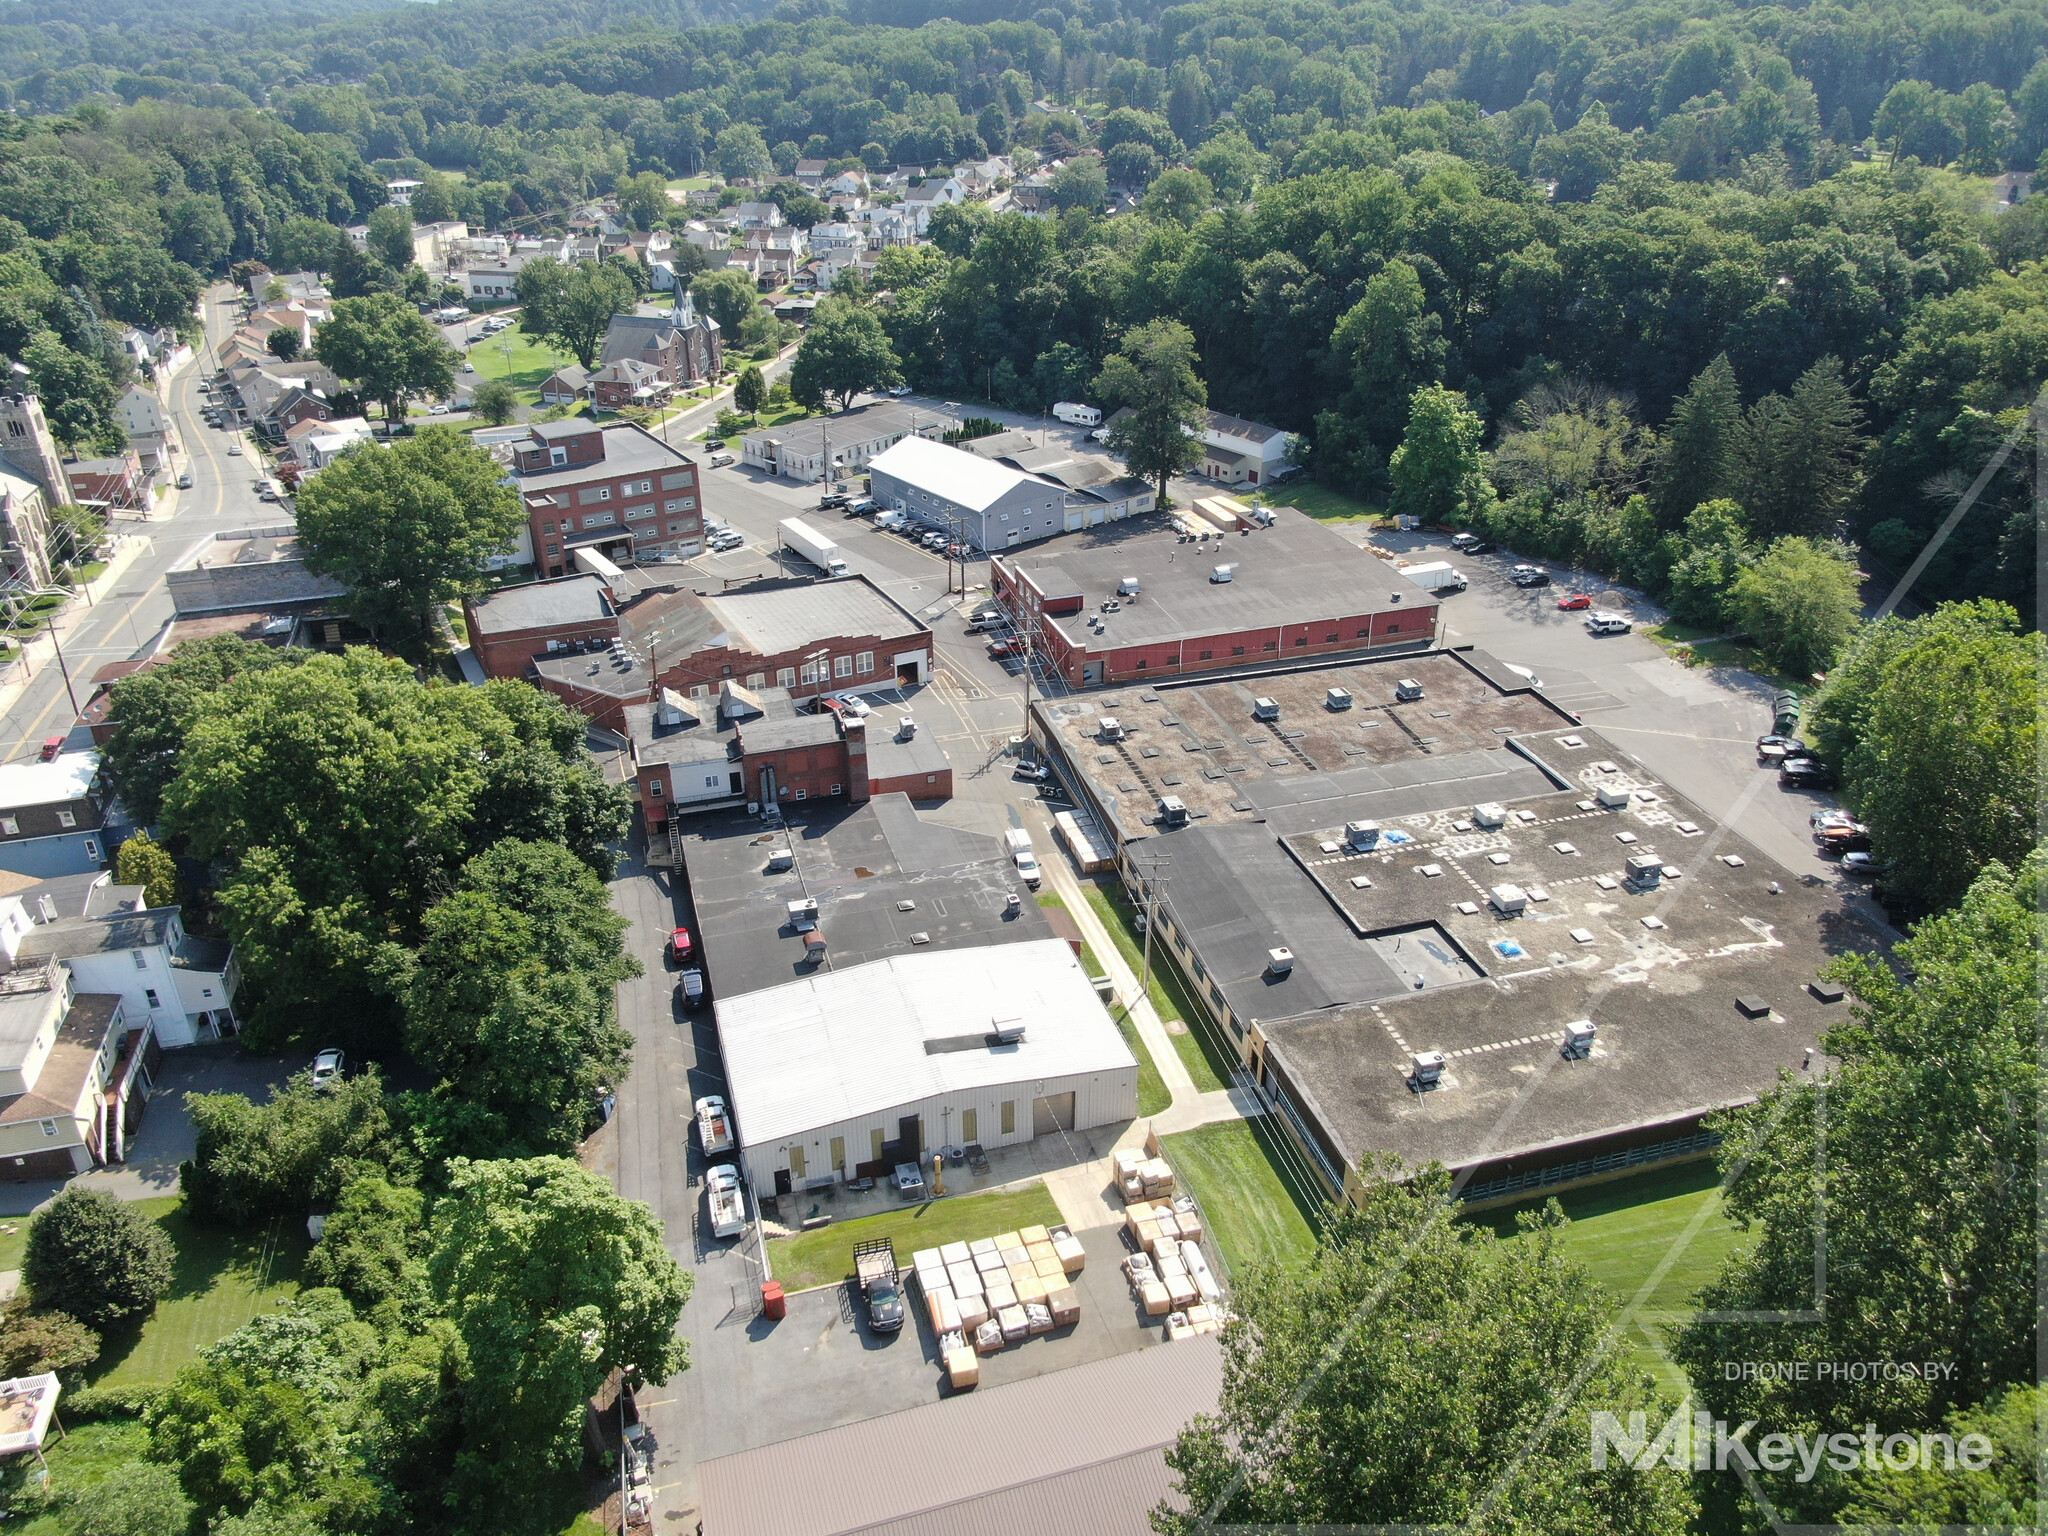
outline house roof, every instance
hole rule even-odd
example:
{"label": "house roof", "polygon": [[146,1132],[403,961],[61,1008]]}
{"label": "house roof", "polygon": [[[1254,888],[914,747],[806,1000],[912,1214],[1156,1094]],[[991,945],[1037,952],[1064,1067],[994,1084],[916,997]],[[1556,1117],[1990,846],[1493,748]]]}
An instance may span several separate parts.
{"label": "house roof", "polygon": [[737,729],[743,750],[749,753],[763,753],[830,744],[841,740],[838,718],[828,711],[824,713],[794,714],[784,718],[759,718],[741,723]]}
{"label": "house roof", "polygon": [[0,1100],[0,1123],[74,1116],[87,1087],[108,1029],[123,1002],[118,994],[79,993],[73,996],[70,1008],[30,1091]]}
{"label": "house roof", "polygon": [[97,778],[100,762],[99,753],[89,752],[63,752],[49,762],[17,762],[0,765],[0,810],[63,803],[84,798]]}
{"label": "house roof", "polygon": [[580,574],[499,589],[472,605],[472,619],[478,629],[487,634],[499,634],[605,620],[614,614],[602,579],[594,574]]}
{"label": "house roof", "polygon": [[[1138,1349],[706,1462],[699,1473],[707,1536],[1006,1536],[1025,1530],[1057,1531],[1066,1536],[1119,1536],[1146,1529],[1148,1512],[1172,1492],[1173,1479],[1162,1454],[1195,1415],[1215,1412],[1223,1382],[1221,1341],[1206,1337]],[[791,1478],[791,1466],[832,1467],[831,1478]],[[918,1447],[918,1476],[903,1476],[903,1449]]]}
{"label": "house roof", "polygon": [[95,954],[169,945],[172,926],[181,910],[176,906],[119,912],[102,917],[65,917],[37,926],[22,939],[18,954],[21,958],[66,959]]}
{"label": "house roof", "polygon": [[731,647],[763,656],[781,656],[818,641],[871,635],[884,640],[907,640],[928,635],[929,627],[898,605],[862,575],[710,595],[700,601],[716,629],[700,643],[711,644],[722,638]]}
{"label": "house roof", "polygon": [[1049,485],[1046,481],[999,463],[988,461],[963,450],[911,436],[895,444],[871,461],[870,471],[890,474],[932,495],[975,511],[986,510],[1018,487],[1026,484]]}
{"label": "house roof", "polygon": [[1212,410],[1208,412],[1208,430],[1255,443],[1263,443],[1275,437],[1285,435],[1281,429]]}
{"label": "house roof", "polygon": [[[1098,998],[1082,965],[1065,942],[1051,938],[1021,944],[898,955],[718,1001],[717,1016],[726,1076],[750,1144],[765,1144],[824,1125],[870,1117],[909,1102],[979,1088],[1132,1067],[1136,1061]],[[1025,1033],[1014,1043],[959,1044],[1017,1027]]]}

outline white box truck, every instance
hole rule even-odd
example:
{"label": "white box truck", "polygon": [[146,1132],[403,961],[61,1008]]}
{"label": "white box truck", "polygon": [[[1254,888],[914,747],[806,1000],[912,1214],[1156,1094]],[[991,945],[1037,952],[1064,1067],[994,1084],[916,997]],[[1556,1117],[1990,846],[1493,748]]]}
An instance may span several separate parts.
{"label": "white box truck", "polygon": [[779,528],[783,544],[828,574],[835,576],[845,574],[848,568],[835,542],[801,519],[793,517],[780,521]]}
{"label": "white box truck", "polygon": [[1433,562],[1400,568],[1400,574],[1422,589],[1429,592],[1462,591],[1468,587],[1467,578],[1447,562]]}
{"label": "white box truck", "polygon": [[1068,402],[1058,402],[1052,408],[1053,416],[1066,424],[1091,427],[1098,426],[1103,418],[1100,410],[1080,403]]}
{"label": "white box truck", "polygon": [[1030,834],[1026,830],[1013,828],[1005,831],[1005,844],[1018,870],[1028,887],[1035,889],[1040,885],[1041,873],[1035,858]]}

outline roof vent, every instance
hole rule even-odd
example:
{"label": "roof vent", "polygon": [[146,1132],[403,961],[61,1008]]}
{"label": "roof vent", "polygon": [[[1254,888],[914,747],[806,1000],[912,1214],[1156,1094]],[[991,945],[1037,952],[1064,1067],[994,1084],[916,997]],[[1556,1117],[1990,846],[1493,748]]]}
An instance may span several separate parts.
{"label": "roof vent", "polygon": [[1231,582],[1237,563],[1219,564],[1213,568],[1209,580],[1213,583],[1219,584]]}
{"label": "roof vent", "polygon": [[1662,879],[1663,863],[1659,856],[1647,853],[1630,856],[1627,860],[1627,878],[1632,885],[1646,889],[1657,886]]}
{"label": "roof vent", "polygon": [[1563,1053],[1566,1057],[1576,1059],[1590,1055],[1597,1032],[1597,1027],[1591,1020],[1578,1020],[1567,1023],[1564,1028]]}
{"label": "roof vent", "polygon": [[1519,914],[1526,910],[1528,899],[1527,893],[1520,886],[1510,883],[1504,883],[1493,888],[1489,900],[1497,910],[1506,915]]}
{"label": "roof vent", "polygon": [[1293,952],[1285,947],[1276,947],[1268,950],[1268,972],[1275,977],[1284,977],[1290,973],[1294,962]]}
{"label": "roof vent", "polygon": [[779,847],[768,852],[766,867],[769,872],[783,872],[794,868],[793,852],[788,847]]}
{"label": "roof vent", "polygon": [[827,947],[825,938],[821,930],[814,927],[804,935],[804,941],[807,960],[818,961],[823,960]]}
{"label": "roof vent", "polygon": [[1124,739],[1126,732],[1117,718],[1104,716],[1099,723],[1100,737],[1106,741],[1119,741]]}
{"label": "roof vent", "polygon": [[1626,787],[1604,784],[1595,788],[1595,799],[1600,806],[1611,809],[1628,805],[1631,800],[1631,793]]}
{"label": "roof vent", "polygon": [[804,898],[787,903],[788,922],[800,932],[807,931],[815,926],[818,912],[818,904],[815,898]]}
{"label": "roof vent", "polygon": [[1026,1026],[1021,1019],[1014,1017],[993,1019],[992,1038],[996,1044],[1014,1044],[1022,1042],[1026,1036]]}
{"label": "roof vent", "polygon": [[1479,827],[1496,828],[1504,825],[1506,818],[1505,808],[1497,803],[1481,803],[1473,808],[1472,819]]}

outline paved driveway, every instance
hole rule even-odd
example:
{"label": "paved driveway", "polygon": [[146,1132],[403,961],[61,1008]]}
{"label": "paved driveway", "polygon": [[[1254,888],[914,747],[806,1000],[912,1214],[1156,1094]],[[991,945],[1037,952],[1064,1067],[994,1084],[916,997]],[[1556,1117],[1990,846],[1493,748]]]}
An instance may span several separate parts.
{"label": "paved driveway", "polygon": [[193,1156],[197,1136],[185,1104],[190,1093],[239,1092],[264,1103],[292,1069],[297,1058],[250,1056],[228,1042],[203,1044],[165,1053],[142,1123],[131,1143],[126,1165],[93,1170],[70,1179],[0,1183],[0,1216],[20,1216],[34,1211],[68,1185],[109,1189],[123,1199],[149,1199],[178,1193],[178,1166]]}

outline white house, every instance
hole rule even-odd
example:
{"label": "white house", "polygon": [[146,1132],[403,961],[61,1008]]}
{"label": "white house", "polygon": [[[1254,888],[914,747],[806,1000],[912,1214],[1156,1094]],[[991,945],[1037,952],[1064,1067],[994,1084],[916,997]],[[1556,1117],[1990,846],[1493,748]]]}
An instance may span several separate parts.
{"label": "white house", "polygon": [[931,1150],[944,1145],[1012,1146],[1046,1135],[1129,1121],[1137,1114],[1137,1064],[1067,942],[1049,939],[976,948],[902,954],[719,1001],[715,1009],[746,1174],[763,1196],[874,1173],[886,1174],[895,1162],[928,1162]]}
{"label": "white house", "polygon": [[15,1180],[62,1178],[126,1156],[126,1139],[147,1103],[148,1065],[158,1052],[147,1025],[134,1027],[119,996],[78,991],[65,969],[43,964],[0,975],[0,1177]]}
{"label": "white house", "polygon": [[130,386],[117,401],[116,414],[129,445],[137,454],[145,471],[152,474],[169,469],[179,447],[172,420],[161,399],[153,390],[137,384]]}
{"label": "white house", "polygon": [[[24,933],[0,932],[0,948],[11,942],[10,958],[18,968],[54,963],[68,971],[77,990],[119,996],[130,1023],[148,1022],[160,1043],[171,1048],[234,1033],[233,999],[240,982],[239,964],[229,943],[190,935],[183,926],[179,907],[119,910],[100,917],[66,916],[32,926]],[[7,898],[0,906],[19,905],[19,898]]]}
{"label": "white house", "polygon": [[499,302],[515,297],[519,267],[505,262],[470,267],[464,274],[468,296],[473,301]]}
{"label": "white house", "polygon": [[1282,430],[1212,410],[1208,412],[1208,425],[1199,435],[1205,449],[1202,473],[1226,483],[1258,485],[1267,484],[1285,467],[1294,436]]}

